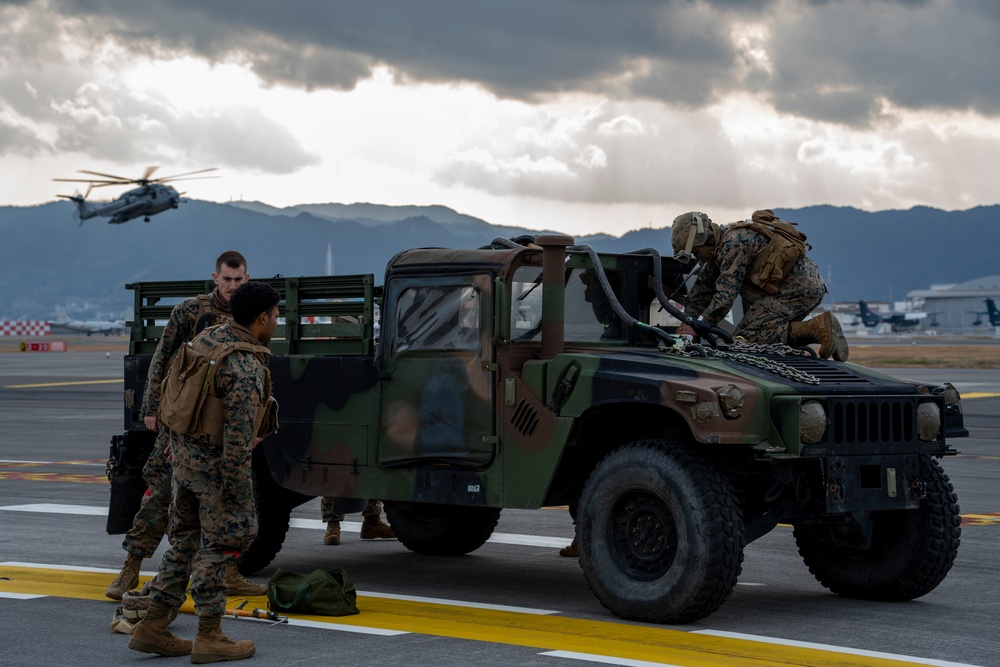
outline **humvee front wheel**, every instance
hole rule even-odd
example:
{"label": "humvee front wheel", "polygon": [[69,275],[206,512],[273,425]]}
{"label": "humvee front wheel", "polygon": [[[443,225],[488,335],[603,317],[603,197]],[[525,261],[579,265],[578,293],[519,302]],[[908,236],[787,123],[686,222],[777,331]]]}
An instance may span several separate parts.
{"label": "humvee front wheel", "polygon": [[411,502],[385,501],[385,509],[388,520],[399,541],[408,549],[418,554],[444,556],[457,556],[472,552],[484,544],[492,534],[497,524],[501,510],[497,508],[458,506]]}
{"label": "humvee front wheel", "polygon": [[678,445],[657,440],[638,441],[611,452],[594,468],[582,491],[578,516],[580,563],[590,588],[605,607],[623,618],[656,623],[687,623],[703,618],[720,607],[735,587],[743,561],[744,529],[741,512],[729,480],[712,464]]}
{"label": "humvee front wheel", "polygon": [[838,537],[838,528],[834,526],[795,526],[794,535],[800,554],[809,570],[824,587],[844,597],[880,601],[903,601],[918,598],[930,592],[944,579],[954,562],[960,542],[960,510],[952,484],[936,460],[927,456],[922,465],[926,496],[919,509],[872,512],[869,517],[872,525],[870,544],[866,547],[853,546]]}

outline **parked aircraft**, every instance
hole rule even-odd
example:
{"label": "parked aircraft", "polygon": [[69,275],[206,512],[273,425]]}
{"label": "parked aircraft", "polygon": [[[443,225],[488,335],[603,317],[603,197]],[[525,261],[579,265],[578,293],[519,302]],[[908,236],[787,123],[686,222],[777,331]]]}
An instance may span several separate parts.
{"label": "parked aircraft", "polygon": [[976,320],[972,323],[975,327],[983,324],[982,316],[987,315],[990,325],[995,327],[1000,326],[1000,309],[997,308],[994,299],[988,298],[984,300],[987,306],[987,311],[968,311],[976,315]]}
{"label": "parked aircraft", "polygon": [[123,333],[128,329],[125,320],[108,321],[94,320],[78,320],[70,319],[62,306],[57,306],[56,311],[57,320],[50,322],[50,328],[55,329],[84,333],[89,336],[95,333],[101,333],[108,335]]}
{"label": "parked aircraft", "polygon": [[859,302],[859,313],[853,313],[856,317],[860,317],[861,322],[867,327],[875,327],[883,323],[888,323],[894,332],[903,329],[908,329],[916,326],[929,314],[925,312],[896,312],[883,315],[870,310],[866,302],[863,300]]}

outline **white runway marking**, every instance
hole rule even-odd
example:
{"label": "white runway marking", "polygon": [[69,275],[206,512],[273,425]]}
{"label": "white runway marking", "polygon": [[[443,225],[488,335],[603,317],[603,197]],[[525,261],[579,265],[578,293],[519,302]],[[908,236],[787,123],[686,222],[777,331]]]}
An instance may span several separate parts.
{"label": "white runway marking", "polygon": [[[45,503],[33,504],[6,506],[0,508],[4,511],[32,512],[58,514],[98,516],[107,516],[107,507]],[[572,538],[502,533],[494,533],[487,543],[556,548],[560,548],[569,544]],[[290,527],[318,530],[325,530],[326,524],[320,520],[292,518],[290,522]],[[361,532],[361,522],[344,521],[340,524],[343,532]]]}
{"label": "white runway marking", "polygon": [[918,664],[933,667],[981,667],[976,665],[908,656],[899,654],[894,654],[856,649],[833,645],[782,639],[734,632],[707,630],[698,630],[691,633],[761,642],[765,643],[815,649],[825,651],[891,660],[914,662]]}

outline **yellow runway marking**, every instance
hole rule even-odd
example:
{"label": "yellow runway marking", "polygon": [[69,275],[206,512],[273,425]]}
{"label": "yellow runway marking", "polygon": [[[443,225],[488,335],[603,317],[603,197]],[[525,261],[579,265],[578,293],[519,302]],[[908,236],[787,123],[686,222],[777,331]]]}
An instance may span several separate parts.
{"label": "yellow runway marking", "polygon": [[963,400],[968,399],[985,398],[992,397],[996,397],[1000,396],[1000,393],[980,392],[970,392],[961,394],[961,397]]}
{"label": "yellow runway marking", "polygon": [[23,481],[61,482],[74,483],[99,483],[108,484],[109,482],[106,475],[90,475],[66,473],[14,471],[0,470],[0,479]]}
{"label": "yellow runway marking", "polygon": [[[921,664],[907,660],[845,653],[814,648],[761,642],[745,639],[691,633],[672,629],[486,609],[479,609],[440,603],[416,602],[358,595],[359,615],[342,617],[290,615],[295,619],[348,626],[374,628],[536,648],[547,651],[563,651],[687,667],[711,667],[723,664],[733,667],[910,667]],[[113,573],[54,569],[17,564],[0,564],[0,593],[39,595],[110,602],[103,593]],[[266,597],[250,597],[251,606],[266,607]]]}
{"label": "yellow runway marking", "polygon": [[961,523],[962,527],[976,525],[1000,525],[1000,512],[995,513],[977,514],[970,514],[962,515],[962,521]]}
{"label": "yellow runway marking", "polygon": [[51,461],[0,461],[0,468],[23,467],[54,466],[98,465],[107,463],[105,459],[98,459],[96,460]]}
{"label": "yellow runway marking", "polygon": [[66,386],[83,385],[100,384],[123,383],[124,379],[112,379],[110,380],[98,380],[76,381],[72,381],[48,383],[26,384],[16,385],[7,385],[3,388],[13,389],[32,388],[40,388]]}

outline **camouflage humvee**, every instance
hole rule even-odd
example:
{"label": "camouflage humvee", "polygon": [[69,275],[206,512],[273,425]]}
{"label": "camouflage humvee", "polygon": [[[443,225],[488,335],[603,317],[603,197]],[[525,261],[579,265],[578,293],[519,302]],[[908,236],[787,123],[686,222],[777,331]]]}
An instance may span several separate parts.
{"label": "camouflage humvee", "polygon": [[[280,430],[256,448],[254,460],[261,523],[259,536],[239,565],[246,574],[268,565],[281,548],[293,506],[319,494],[344,499],[382,498],[392,527],[405,546],[421,554],[457,555],[474,551],[490,537],[502,509],[570,504],[577,512],[580,565],[600,603],[621,617],[657,623],[686,623],[706,616],[721,606],[737,583],[745,546],[782,522],[794,525],[794,540],[807,566],[824,586],[841,595],[874,600],[908,600],[929,593],[944,579],[956,556],[960,536],[958,499],[936,459],[954,453],[945,437],[967,436],[955,388],[899,380],[853,364],[821,360],[807,349],[718,343],[712,332],[703,332],[712,344],[695,345],[649,323],[671,305],[664,295],[682,290],[688,268],[651,251],[599,255],[554,235],[527,246],[501,241],[477,250],[419,249],[400,253],[389,264],[382,288],[369,276],[273,279],[285,300],[271,364],[275,395],[280,403]],[[126,433],[114,439],[112,462],[121,479],[132,479],[152,439],[136,414],[150,354],[170,306],[159,301],[204,291],[204,282],[131,284],[136,296],[131,355],[126,358]],[[127,530],[134,509],[128,503],[109,513],[109,529]]]}

